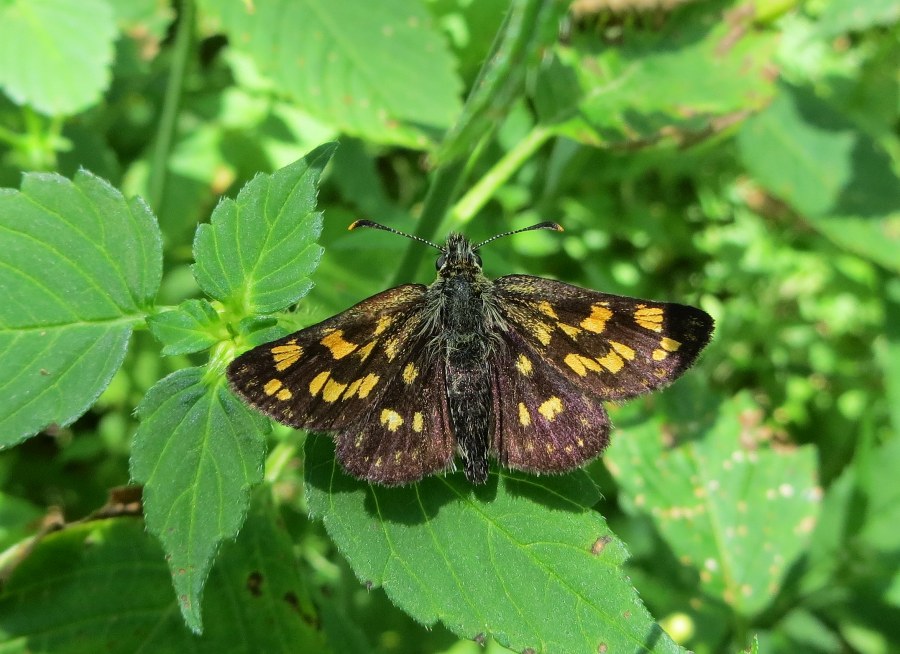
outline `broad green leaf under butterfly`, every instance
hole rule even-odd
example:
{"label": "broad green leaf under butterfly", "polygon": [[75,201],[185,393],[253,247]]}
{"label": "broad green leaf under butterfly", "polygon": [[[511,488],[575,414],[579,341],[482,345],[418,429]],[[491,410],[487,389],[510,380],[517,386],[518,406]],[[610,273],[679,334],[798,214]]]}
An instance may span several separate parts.
{"label": "broad green leaf under butterfly", "polygon": [[691,440],[673,447],[664,445],[666,427],[658,420],[650,420],[635,428],[622,427],[603,458],[622,488],[621,500],[630,513],[648,513],[678,560],[697,571],[704,594],[723,600],[739,614],[750,617],[764,609],[781,587],[786,572],[808,542],[820,511],[821,491],[815,481],[816,455],[812,447],[777,448],[765,442],[767,432],[759,423],[759,409],[744,395],[722,405],[717,421],[701,440]]}
{"label": "broad green leaf under butterfly", "polygon": [[162,550],[139,519],[127,517],[76,524],[43,538],[13,572],[0,593],[0,636],[4,653],[53,652],[64,654],[107,652],[282,652],[326,652],[321,634],[315,629],[318,617],[296,564],[291,542],[263,490],[257,496],[241,534],[235,542],[225,544],[210,575],[204,608],[209,624],[201,638],[185,629],[177,609]]}
{"label": "broad green leaf under butterfly", "polygon": [[421,3],[404,0],[383,0],[363,6],[354,0],[275,0],[250,4],[236,0],[215,3],[205,0],[201,3],[209,14],[219,17],[233,47],[249,51],[261,72],[272,78],[278,87],[312,116],[349,133],[374,141],[424,149],[451,124],[460,107],[460,81],[455,74],[452,59],[441,34],[432,27],[429,14]]}
{"label": "broad green leaf under butterfly", "polygon": [[328,438],[308,438],[306,452],[307,501],[311,512],[324,520],[328,532],[362,581],[383,588],[393,602],[425,625],[440,621],[462,638],[491,637],[515,651],[583,653],[610,652],[682,652],[650,617],[621,568],[628,555],[622,543],[612,536],[603,518],[590,508],[599,498],[596,488],[583,471],[565,476],[539,478],[505,474],[475,491],[460,473],[427,479],[415,485],[401,488],[370,486],[346,476],[338,467]]}
{"label": "broad green leaf under butterfly", "polygon": [[143,321],[161,281],[161,241],[156,221],[147,206],[138,199],[129,201],[102,180],[82,170],[71,181],[55,174],[26,174],[20,190],[0,189],[0,287],[3,291],[0,320],[0,447],[11,445],[51,425],[69,425],[95,401],[120,366],[134,325]]}
{"label": "broad green leaf under butterfly", "polygon": [[322,230],[322,214],[315,211],[318,178],[337,146],[332,142],[317,148],[298,161],[269,175],[259,174],[241,190],[235,200],[225,199],[214,210],[210,223],[198,227],[194,243],[194,275],[203,291],[242,315],[273,313],[295,302],[313,287],[308,277],[318,264],[323,250],[316,242]]}
{"label": "broad green leaf under butterfly", "polygon": [[200,601],[210,568],[222,541],[236,537],[246,515],[252,486],[262,482],[266,421],[246,407],[229,391],[222,376],[209,374],[203,368],[186,368],[173,373],[156,384],[147,394],[138,408],[140,423],[133,446],[130,471],[135,482],[144,484],[144,513],[148,528],[162,542],[183,616],[191,629],[199,633],[202,629]]}
{"label": "broad green leaf under butterfly", "polygon": [[99,102],[109,82],[117,32],[112,9],[105,0],[84,0],[77,2],[66,0],[8,0],[0,4],[0,87],[16,103],[29,106],[42,113],[54,116],[75,114]]}

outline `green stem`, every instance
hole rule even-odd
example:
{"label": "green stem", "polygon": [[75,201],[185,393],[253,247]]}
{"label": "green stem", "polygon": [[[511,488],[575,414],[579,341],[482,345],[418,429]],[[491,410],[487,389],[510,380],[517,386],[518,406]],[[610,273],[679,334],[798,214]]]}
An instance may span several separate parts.
{"label": "green stem", "polygon": [[[458,160],[437,170],[425,199],[422,213],[416,235],[426,239],[432,240],[443,218],[447,212],[461,182],[465,168],[464,163]],[[413,279],[419,262],[425,251],[421,244],[413,242],[407,250],[395,275],[395,284]]]}
{"label": "green stem", "polygon": [[539,125],[534,127],[526,137],[498,161],[494,165],[456,204],[451,211],[449,220],[454,224],[462,225],[468,223],[490,199],[500,187],[508,181],[513,175],[552,135],[549,129]]}
{"label": "green stem", "polygon": [[172,145],[185,76],[191,50],[194,28],[194,0],[182,0],[170,74],[168,80],[151,163],[150,176],[148,184],[148,200],[151,207],[158,212],[161,206],[166,181],[168,156]]}
{"label": "green stem", "polygon": [[271,450],[266,459],[265,468],[265,480],[269,483],[274,482],[281,478],[285,469],[292,460],[297,456],[298,450],[298,445],[294,440],[278,442]]}

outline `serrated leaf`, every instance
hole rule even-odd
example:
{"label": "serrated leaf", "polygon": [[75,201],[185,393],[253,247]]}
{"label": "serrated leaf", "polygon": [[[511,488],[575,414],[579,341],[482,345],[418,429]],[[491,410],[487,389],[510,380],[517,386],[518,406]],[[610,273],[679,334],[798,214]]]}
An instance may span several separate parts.
{"label": "serrated leaf", "polygon": [[407,488],[387,488],[368,485],[346,476],[335,463],[333,447],[327,438],[308,438],[306,448],[307,501],[311,512],[324,520],[327,531],[361,580],[384,588],[391,601],[426,626],[439,620],[462,638],[489,636],[515,651],[590,653],[601,651],[654,652],[682,652],[651,618],[621,569],[628,554],[620,541],[612,536],[602,516],[589,509],[599,498],[597,490],[585,473],[543,478],[505,474],[491,479],[486,487],[475,489],[460,474],[430,478]]}
{"label": "serrated leaf", "polygon": [[810,220],[812,225],[839,245],[900,272],[900,180],[894,172],[890,158],[875,142],[825,101],[820,99],[810,90],[781,85],[778,96],[767,109],[745,123],[738,135],[740,156],[750,172],[767,190],[786,202]]}
{"label": "serrated leaf", "polygon": [[164,345],[162,353],[166,355],[184,354],[202,351],[227,337],[218,313],[206,300],[190,299],[181,303],[176,309],[149,316],[147,322],[151,332]]}
{"label": "serrated leaf", "polygon": [[697,3],[670,20],[661,30],[626,30],[621,46],[611,46],[598,40],[593,32],[576,35],[569,45],[559,44],[539,75],[534,101],[542,122],[555,132],[581,142],[598,146],[651,143],[663,138],[688,141],[713,129],[716,119],[764,105],[774,92],[771,76],[766,73],[778,40],[774,33],[757,31],[752,28],[751,16],[742,16],[738,11],[724,16],[721,8],[729,3]]}
{"label": "serrated leaf", "polygon": [[262,481],[267,421],[246,408],[228,389],[223,375],[207,375],[203,368],[186,368],[173,373],[156,384],[147,394],[136,411],[141,422],[132,445],[131,475],[136,482],[144,484],[144,512],[148,529],[159,538],[164,548],[182,613],[189,627],[199,633],[201,629],[201,595],[216,553],[222,541],[234,538],[243,523],[249,503],[251,486]]}
{"label": "serrated leaf", "polygon": [[37,111],[53,116],[75,114],[97,103],[108,86],[117,30],[112,10],[104,0],[85,0],[77,2],[66,0],[8,0],[0,5],[0,86],[15,103],[32,106]]}
{"label": "serrated leaf", "polygon": [[355,0],[278,0],[250,5],[234,0],[225,3],[202,1],[207,13],[219,17],[233,47],[245,49],[255,60],[261,72],[271,77],[279,88],[315,118],[369,140],[422,149],[449,126],[459,110],[461,83],[454,71],[454,63],[441,34],[432,27],[429,14],[421,3],[402,0],[384,0],[361,7]]}
{"label": "serrated leaf", "polygon": [[83,414],[103,391],[122,362],[133,326],[143,320],[160,283],[162,259],[159,229],[149,208],[139,199],[128,201],[105,181],[82,170],[72,181],[55,174],[26,174],[20,191],[0,188],[0,287],[3,293],[0,318],[0,447],[11,445],[53,424],[66,426]]}
{"label": "serrated leaf", "polygon": [[210,577],[204,606],[208,627],[201,638],[185,629],[179,616],[161,549],[138,518],[117,518],[74,525],[43,538],[13,572],[0,594],[0,635],[5,653],[38,651],[65,654],[108,652],[283,652],[326,652],[321,636],[315,629],[317,615],[302,577],[298,572],[290,540],[268,500],[258,498],[237,541],[224,546]]}
{"label": "serrated leaf", "polygon": [[760,423],[760,411],[747,396],[742,395],[722,405],[716,423],[703,438],[668,448],[665,444],[666,426],[656,419],[630,429],[621,427],[603,459],[621,486],[620,500],[630,513],[648,513],[673,552],[683,564],[695,570],[705,594],[722,599],[741,615],[753,616],[766,607],[781,586],[785,572],[807,545],[819,514],[821,491],[815,482],[816,456],[813,447],[775,448],[765,443],[768,434]]}
{"label": "serrated leaf", "polygon": [[195,278],[205,292],[243,315],[272,313],[294,303],[311,289],[310,275],[317,266],[323,250],[316,242],[322,230],[322,214],[314,211],[319,177],[337,145],[330,143],[321,146],[296,162],[269,175],[259,174],[240,191],[236,200],[225,199],[214,210],[210,223],[198,226],[193,247],[196,262],[193,267]]}

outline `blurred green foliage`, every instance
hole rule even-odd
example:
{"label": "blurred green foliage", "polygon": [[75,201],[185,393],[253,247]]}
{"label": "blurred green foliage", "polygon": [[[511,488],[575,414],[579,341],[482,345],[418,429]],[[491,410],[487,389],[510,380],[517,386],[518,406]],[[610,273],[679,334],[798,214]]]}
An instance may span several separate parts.
{"label": "blurred green foliage", "polygon": [[[900,364],[900,6],[895,0],[595,1],[510,0],[318,1],[7,0],[0,3],[0,224],[0,650],[5,651],[294,651],[464,654],[479,651],[634,651],[888,653],[900,637]],[[339,475],[326,439],[267,424],[235,400],[222,380],[223,367],[239,350],[319,321],[398,281],[431,281],[432,251],[386,233],[345,231],[360,216],[437,240],[458,229],[475,239],[549,219],[564,225],[564,234],[530,233],[497,242],[483,252],[488,276],[526,271],[613,293],[696,304],[716,317],[717,333],[698,365],[670,390],[609,409],[616,427],[608,455],[572,475],[552,479],[503,474],[490,493],[469,490],[457,474],[404,489],[369,489]],[[128,481],[144,482],[148,534],[132,506],[105,496]],[[267,266],[281,275],[277,293],[246,281]],[[260,251],[256,269],[241,257],[253,247]]]}

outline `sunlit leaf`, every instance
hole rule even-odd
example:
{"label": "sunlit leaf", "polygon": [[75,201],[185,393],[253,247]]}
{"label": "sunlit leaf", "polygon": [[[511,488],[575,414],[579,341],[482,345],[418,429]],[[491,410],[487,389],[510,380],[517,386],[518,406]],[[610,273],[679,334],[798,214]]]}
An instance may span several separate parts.
{"label": "sunlit leaf", "polygon": [[134,324],[142,322],[159,286],[161,275],[161,241],[156,221],[147,206],[139,199],[128,201],[106,182],[86,172],[79,172],[72,181],[54,174],[26,174],[20,190],[0,189],[0,287],[3,291],[0,320],[0,446],[11,445],[51,425],[67,426],[90,407],[121,365]]}
{"label": "sunlit leaf", "polygon": [[244,521],[249,504],[251,487],[262,481],[266,420],[246,407],[228,390],[223,375],[204,375],[204,368],[186,368],[173,373],[156,384],[147,394],[138,409],[140,424],[133,447],[130,472],[136,482],[144,484],[144,511],[148,529],[162,542],[183,616],[193,631],[201,632],[201,597],[216,553],[223,541],[235,537]]}
{"label": "sunlit leaf", "polygon": [[324,520],[327,530],[360,579],[368,585],[382,586],[391,600],[424,625],[440,621],[462,638],[491,637],[515,651],[558,652],[593,654],[599,651],[682,652],[650,617],[621,568],[628,554],[621,542],[612,535],[602,517],[590,508],[598,499],[596,487],[582,471],[563,477],[493,476],[485,487],[474,489],[459,473],[440,478],[430,478],[407,488],[374,487],[347,477],[337,466],[329,439],[321,437],[307,439],[306,462],[309,510]]}

